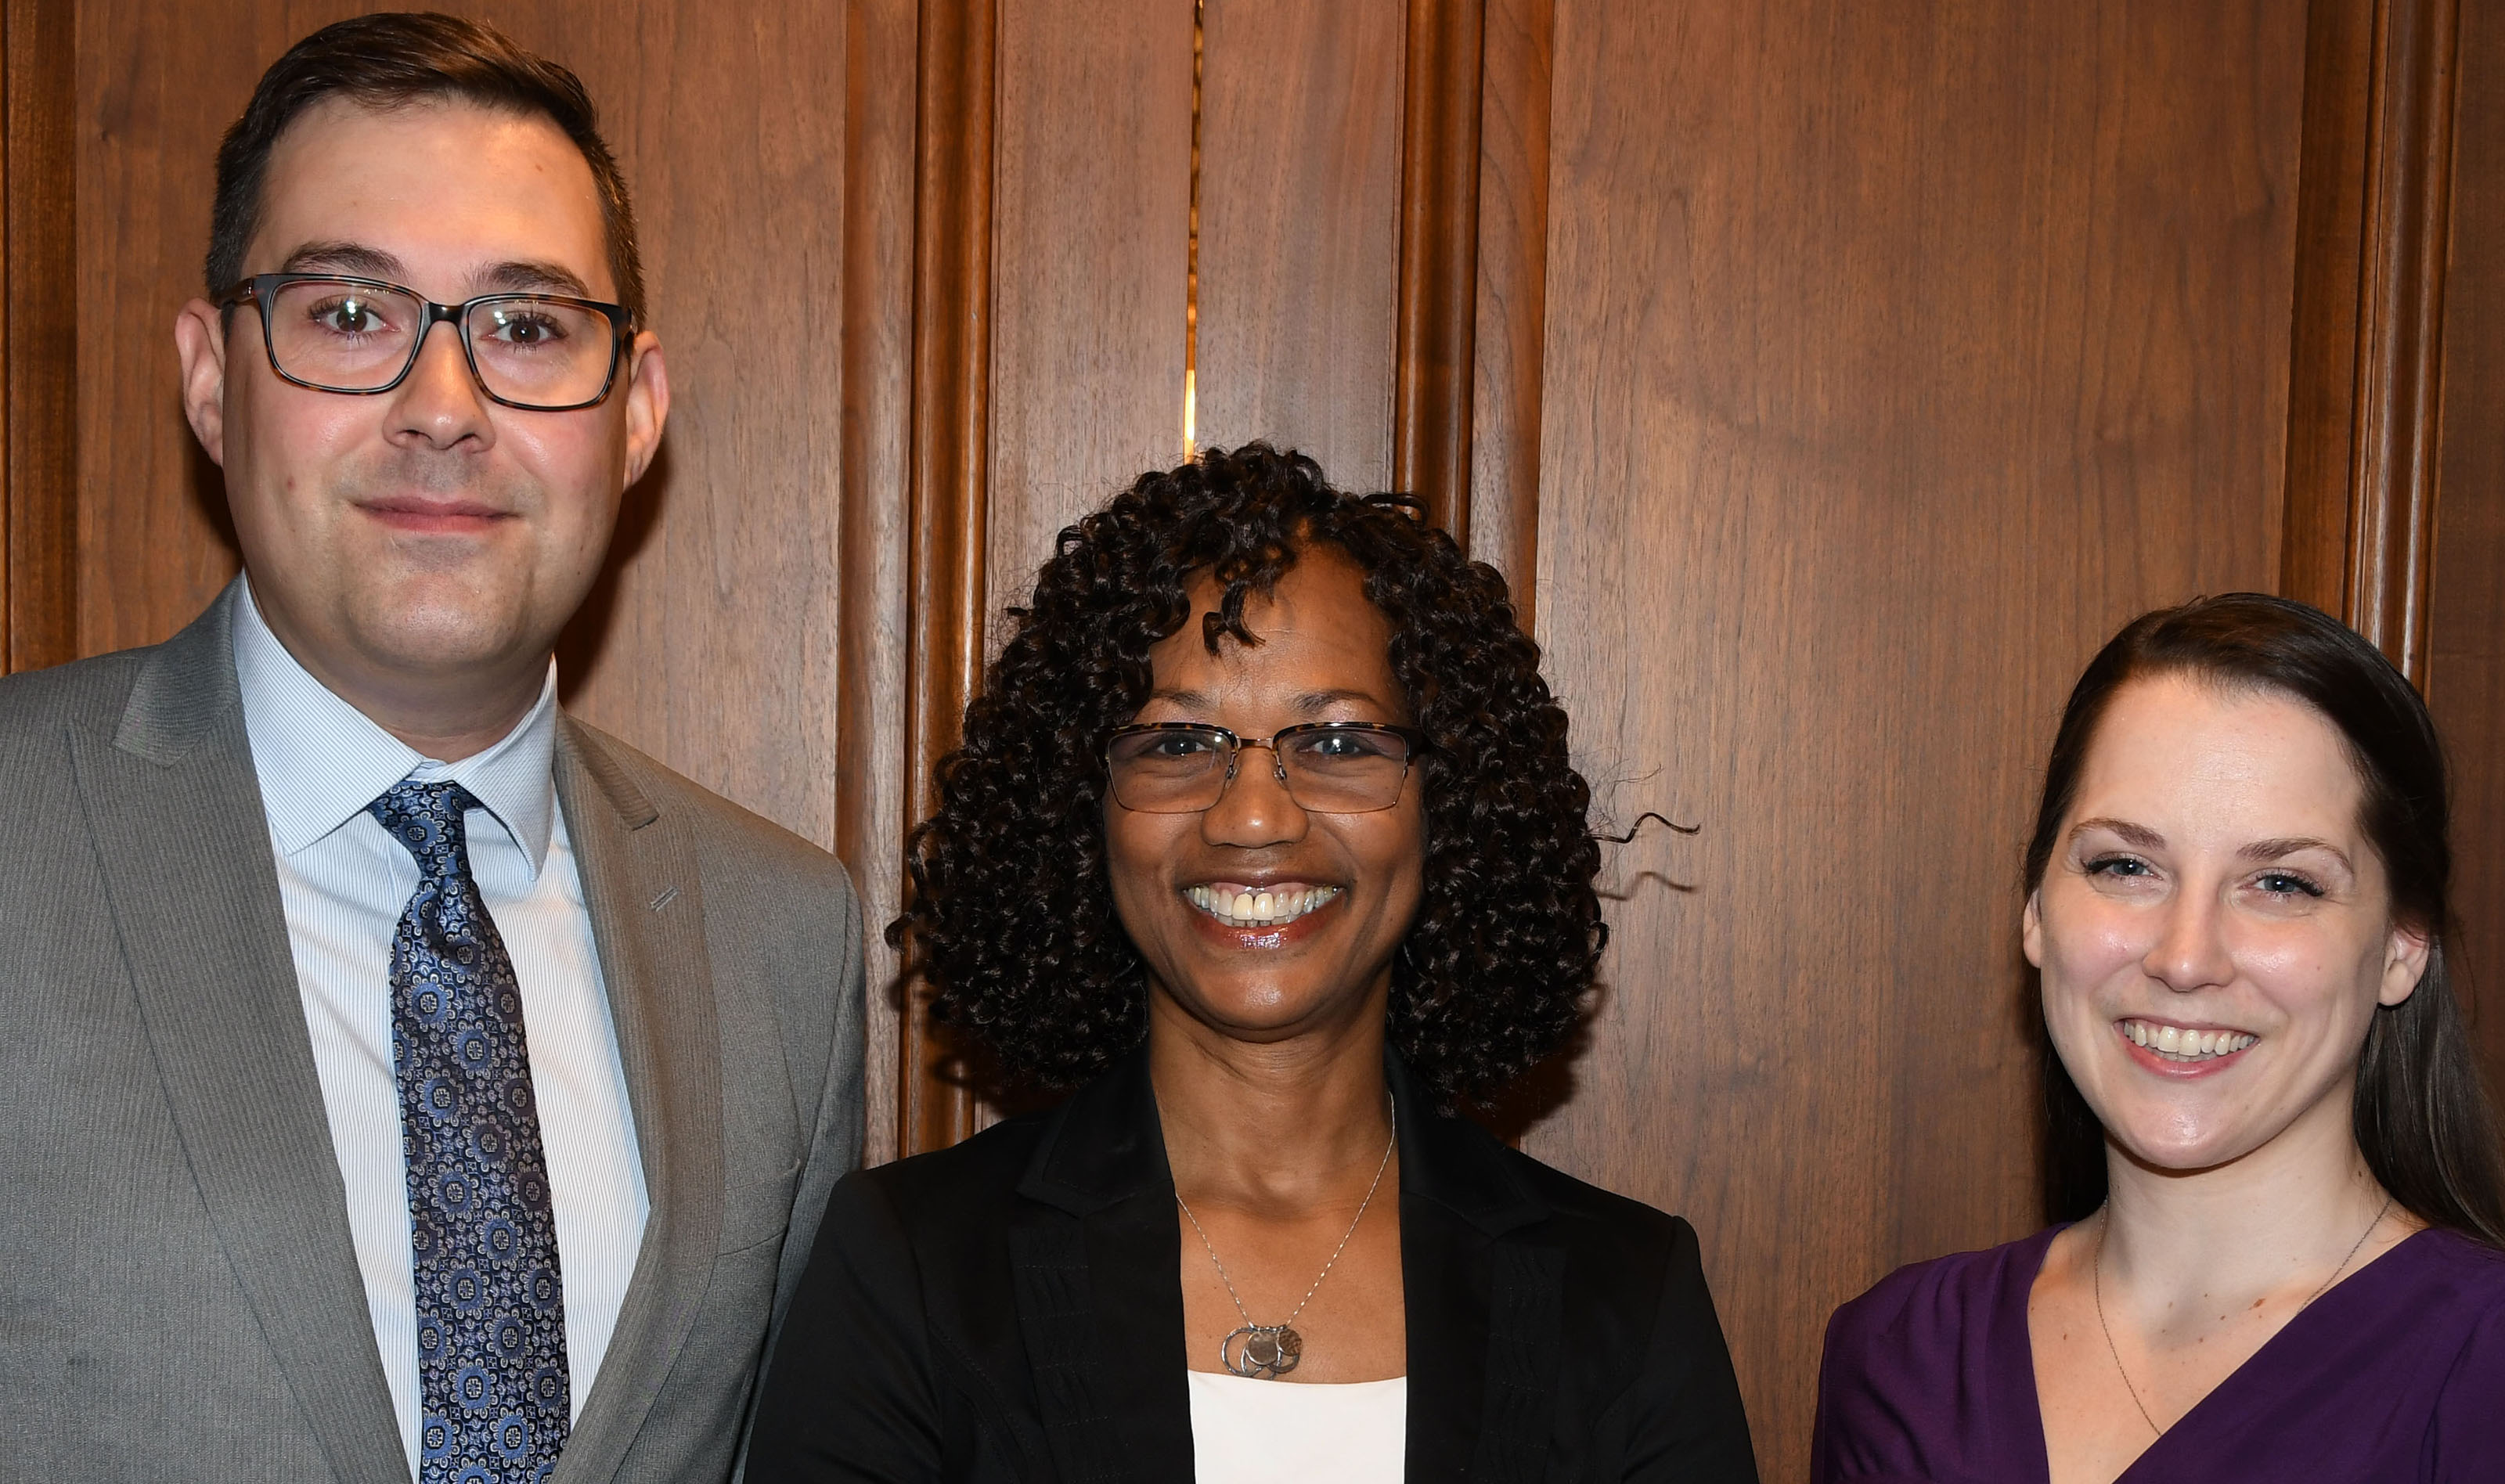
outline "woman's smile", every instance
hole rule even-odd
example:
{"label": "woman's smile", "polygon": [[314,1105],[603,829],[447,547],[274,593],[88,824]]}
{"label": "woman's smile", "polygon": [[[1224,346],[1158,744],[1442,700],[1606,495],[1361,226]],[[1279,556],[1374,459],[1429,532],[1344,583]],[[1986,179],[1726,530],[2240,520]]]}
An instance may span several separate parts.
{"label": "woman's smile", "polygon": [[1276,929],[1299,922],[1340,899],[1342,888],[1295,882],[1255,885],[1251,883],[1216,882],[1183,888],[1184,899],[1218,924],[1229,929]]}

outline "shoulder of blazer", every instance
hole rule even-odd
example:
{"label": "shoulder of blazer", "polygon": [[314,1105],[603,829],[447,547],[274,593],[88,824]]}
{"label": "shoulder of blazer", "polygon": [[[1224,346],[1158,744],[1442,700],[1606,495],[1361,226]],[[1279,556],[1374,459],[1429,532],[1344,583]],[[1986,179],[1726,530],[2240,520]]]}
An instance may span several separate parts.
{"label": "shoulder of blazer", "polygon": [[55,666],[0,677],[0,743],[56,736],[64,724],[112,738],[127,750],[162,762],[185,753],[205,734],[225,708],[241,704],[232,667],[232,604],[242,599],[240,582],[231,584],[186,627],[163,643],[115,652]]}
{"label": "shoulder of blazer", "polygon": [[839,861],[825,849],[688,779],[623,741],[567,713],[560,713],[559,745],[575,754],[623,826],[638,830],[669,811],[691,829],[709,869],[726,866],[755,872],[759,879],[791,885],[821,886],[852,896],[851,883]]}
{"label": "shoulder of blazer", "polygon": [[117,652],[40,670],[19,672],[0,678],[0,739],[54,735],[62,724],[77,724],[109,731],[119,721],[152,648]]}

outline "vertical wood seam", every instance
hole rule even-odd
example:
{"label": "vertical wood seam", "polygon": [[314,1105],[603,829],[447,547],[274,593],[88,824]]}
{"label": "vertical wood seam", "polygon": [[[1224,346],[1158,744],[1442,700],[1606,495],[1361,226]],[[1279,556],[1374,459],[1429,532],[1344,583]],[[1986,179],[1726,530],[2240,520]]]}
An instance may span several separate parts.
{"label": "vertical wood seam", "polygon": [[1539,487],[1543,393],[1549,148],[1554,16],[1552,0],[1483,0],[1476,306],[1472,333],[1473,385],[1468,462],[1468,549],[1475,558],[1496,564],[1507,579],[1516,623],[1535,636]]}
{"label": "vertical wood seam", "polygon": [[74,12],[72,0],[7,0],[0,45],[0,266],[5,268],[5,300],[0,302],[0,674],[62,663],[77,655],[76,390],[76,208],[74,171]]}
{"label": "vertical wood seam", "polygon": [[[914,819],[927,818],[938,802],[935,766],[956,744],[964,708],[979,684],[983,654],[987,498],[997,14],[993,0],[923,0],[917,52],[912,446],[909,508],[910,583],[905,780]],[[953,1144],[972,1131],[971,1088],[940,1071],[927,997],[908,987],[899,1036],[898,1152],[901,1155]]]}
{"label": "vertical wood seam", "polygon": [[1403,96],[1402,185],[1393,421],[1393,485],[1424,500],[1429,515],[1467,549],[1475,319],[1484,0],[1409,0]]}
{"label": "vertical wood seam", "polygon": [[2426,613],[2435,515],[2444,300],[2458,15],[2457,0],[2390,0],[2382,32],[2371,112],[2366,278],[2361,288],[2361,325],[2343,617],[2422,687],[2426,678]]}
{"label": "vertical wood seam", "polygon": [[2425,684],[2426,607],[2436,518],[2443,305],[2458,24],[2458,0],[2313,0],[2309,16],[2279,583],[2282,593],[2332,611],[2380,647],[2415,683]]}

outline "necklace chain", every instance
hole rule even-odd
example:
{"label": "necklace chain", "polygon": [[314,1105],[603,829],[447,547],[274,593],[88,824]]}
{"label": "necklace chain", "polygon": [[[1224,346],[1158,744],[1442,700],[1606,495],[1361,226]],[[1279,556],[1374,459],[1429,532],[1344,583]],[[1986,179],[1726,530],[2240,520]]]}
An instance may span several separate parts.
{"label": "necklace chain", "polygon": [[1330,1271],[1359,1223],[1379,1185],[1396,1144],[1396,1101],[1388,1094],[1389,1117],[1394,1126],[1376,1172],[1355,1217],[1328,1259],[1293,1311],[1277,1326],[1260,1326],[1252,1319],[1205,1230],[1178,1190],[1176,1196],[1178,1206],[1198,1234],[1220,1279],[1248,1327],[1285,1329],[1293,1325]]}
{"label": "necklace chain", "polygon": [[[2110,1204],[2099,1215],[2099,1226],[2092,1268],[2092,1290],[2100,1328],[2117,1369],[2135,1407],[2154,1435],[2162,1436],[2165,1431],[2156,1425],[2122,1360],[2101,1303],[2101,1258],[2110,1222]],[[2321,1296],[2347,1267],[2392,1208],[2392,1199],[2388,1194],[2374,1218],[2324,1281],[2293,1312],[2300,1313]]]}

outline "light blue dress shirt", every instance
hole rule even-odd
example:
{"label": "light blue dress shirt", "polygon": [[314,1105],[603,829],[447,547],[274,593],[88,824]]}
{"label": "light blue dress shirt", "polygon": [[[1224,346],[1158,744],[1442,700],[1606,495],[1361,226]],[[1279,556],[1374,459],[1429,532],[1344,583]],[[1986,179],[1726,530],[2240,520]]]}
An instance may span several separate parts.
{"label": "light blue dress shirt", "polygon": [[420,877],[414,861],[366,810],[371,800],[402,780],[457,781],[485,806],[468,816],[471,869],[516,971],[558,1242],[573,1415],[579,1418],[617,1323],[641,1245],[650,1204],[625,1078],[582,886],[553,782],[556,708],[554,663],[535,708],[497,745],[451,765],[424,759],[308,674],[267,627],[247,591],[235,623],[234,656],[252,755],[263,795],[299,985],[375,1339],[413,1477],[419,1462],[420,1395],[409,1218],[393,1051],[389,967],[392,936]]}

